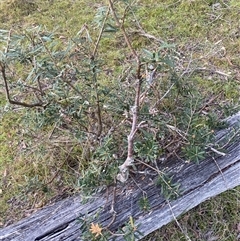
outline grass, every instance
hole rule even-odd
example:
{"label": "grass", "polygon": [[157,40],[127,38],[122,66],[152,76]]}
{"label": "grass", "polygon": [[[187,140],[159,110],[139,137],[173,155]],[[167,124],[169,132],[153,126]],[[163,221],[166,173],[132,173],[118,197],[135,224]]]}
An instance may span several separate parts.
{"label": "grass", "polygon": [[[140,52],[143,47],[153,50],[157,48],[153,41],[135,32],[136,26],[140,23],[146,33],[151,34],[164,41],[176,44],[179,58],[179,67],[188,70],[184,79],[196,88],[194,95],[198,96],[200,106],[208,102],[213,97],[217,97],[207,108],[216,113],[222,118],[230,115],[239,109],[239,83],[240,79],[239,68],[240,63],[239,56],[240,43],[239,38],[239,19],[240,5],[238,0],[223,1],[205,0],[187,0],[179,1],[167,0],[160,2],[149,0],[139,0],[134,8],[137,20],[128,19],[126,23],[129,28],[134,47]],[[83,170],[88,163],[79,161],[89,159],[89,150],[87,146],[75,147],[72,154],[75,158],[67,158],[69,153],[63,147],[70,136],[60,138],[53,151],[49,146],[49,134],[55,125],[48,125],[43,132],[32,126],[28,127],[23,117],[27,115],[31,118],[32,113],[22,109],[11,107],[11,111],[5,112],[6,101],[1,96],[0,105],[1,109],[0,140],[1,144],[0,159],[0,172],[2,176],[0,183],[0,227],[20,219],[35,210],[50,202],[64,197],[78,191],[76,180],[80,174],[76,172],[76,166]],[[92,24],[97,8],[103,5],[104,1],[94,1],[90,3],[81,0],[77,1],[53,0],[46,1],[40,0],[9,0],[0,2],[0,29],[7,29],[13,28],[23,32],[26,28],[41,25],[50,30],[54,30],[59,37],[72,38],[82,27],[86,23],[92,36],[96,39],[96,27]],[[179,220],[180,225],[187,233],[192,240],[235,240],[239,231],[235,227],[240,223],[239,214],[239,187],[204,203],[184,215]],[[99,52],[101,59],[107,59],[109,75],[102,76],[105,85],[112,85],[111,80],[118,77],[121,73],[127,51],[120,35],[116,33],[114,37],[109,36],[103,40]],[[186,240],[184,234],[174,222],[152,234],[143,240]],[[165,111],[176,111],[175,103],[166,98],[160,107]],[[190,74],[194,69],[197,74]],[[206,70],[197,71],[199,67]],[[129,98],[132,96],[126,96],[123,101]],[[36,139],[30,138],[35,134]],[[112,147],[104,146],[107,150]],[[101,162],[106,165],[104,158]],[[43,142],[37,143],[40,138]],[[102,149],[98,152],[102,155]]]}

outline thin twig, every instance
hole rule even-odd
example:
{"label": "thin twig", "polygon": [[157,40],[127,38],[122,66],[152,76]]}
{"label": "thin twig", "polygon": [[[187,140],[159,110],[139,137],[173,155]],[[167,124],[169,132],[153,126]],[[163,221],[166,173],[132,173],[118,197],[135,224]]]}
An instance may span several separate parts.
{"label": "thin twig", "polygon": [[44,103],[43,102],[39,102],[31,104],[24,102],[23,102],[12,100],[10,95],[9,88],[7,80],[5,68],[6,68],[5,64],[2,62],[0,62],[0,66],[1,70],[0,70],[2,75],[5,87],[6,95],[7,99],[11,105],[12,104],[13,104],[22,106],[31,108],[34,107],[43,107]]}
{"label": "thin twig", "polygon": [[148,164],[138,159],[136,159],[136,161],[144,165],[157,172],[157,173],[163,175],[161,174],[165,174],[157,168],[155,168]]}
{"label": "thin twig", "polygon": [[158,104],[160,104],[160,103],[169,93],[174,86],[175,84],[174,82],[170,87],[165,93],[153,106],[154,109]]}
{"label": "thin twig", "polygon": [[115,208],[116,196],[116,181],[115,179],[115,184],[113,190],[113,198],[112,200],[110,213],[112,213],[112,219],[109,224],[104,228],[107,229],[114,223],[114,222],[116,218],[117,213],[116,212],[114,206]]}
{"label": "thin twig", "polygon": [[188,240],[186,241],[191,241],[190,237],[188,235],[183,229],[178,221],[175,216],[173,210],[169,201],[167,200],[168,205],[174,219],[177,225],[181,231],[185,236],[185,238]]}
{"label": "thin twig", "polygon": [[94,66],[92,69],[93,73],[94,86],[95,90],[96,99],[97,107],[97,114],[98,126],[97,137],[101,137],[100,136],[102,132],[102,116],[101,112],[100,99],[98,91],[98,87],[96,71],[95,67],[94,63],[98,48],[100,41],[102,37],[106,21],[108,17],[110,11],[110,7],[109,7],[106,14],[99,33],[98,38],[95,45],[91,58],[92,63]]}
{"label": "thin twig", "polygon": [[[30,107],[37,107],[37,106],[41,107],[43,106],[43,102],[39,102],[31,104],[23,102],[12,100],[10,94],[7,78],[6,73],[6,64],[2,62],[0,62],[0,66],[1,70],[0,69],[3,79],[6,93],[6,97],[10,104],[21,105],[19,106]],[[7,54],[9,47],[11,38],[11,34],[12,30],[10,30],[8,35],[8,39],[7,44],[5,51],[5,54]]]}
{"label": "thin twig", "polygon": [[231,137],[230,139],[229,137],[229,139],[224,145],[219,147],[221,149],[225,148],[239,133],[240,132],[240,128],[238,128],[238,130],[234,133],[233,134]]}
{"label": "thin twig", "polygon": [[136,186],[141,190],[144,196],[147,196],[147,192],[142,189],[138,184],[132,175],[131,176],[131,177]]}
{"label": "thin twig", "polygon": [[54,64],[54,65],[58,71],[59,70],[60,70],[55,60],[50,51],[44,42],[41,36],[38,34],[38,36],[41,42],[48,54],[52,60]]}
{"label": "thin twig", "polygon": [[127,35],[123,24],[121,24],[119,20],[113,7],[113,2],[110,0],[108,0],[110,9],[111,9],[113,15],[116,22],[118,26],[121,30],[123,34],[125,41],[127,44],[128,48],[129,48],[136,59],[138,64],[139,62],[140,64],[140,60],[139,57],[137,53],[132,46],[132,45]]}
{"label": "thin twig", "polygon": [[228,187],[226,179],[224,176],[222,171],[220,167],[214,157],[211,158],[215,161],[214,162],[216,165],[219,171],[220,172],[226,186],[227,187]]}
{"label": "thin twig", "polygon": [[187,70],[186,69],[182,75],[190,73],[196,72],[200,71],[198,72],[203,72],[205,71],[210,72],[214,74],[214,73],[220,75],[227,77],[231,77],[231,75],[227,73],[225,73],[219,70],[210,69],[202,67],[203,68],[198,67],[200,68],[196,68]]}
{"label": "thin twig", "polygon": [[51,178],[52,179],[45,184],[48,185],[53,182],[53,181],[57,176],[64,165],[67,161],[72,151],[77,144],[76,144],[71,147],[71,148],[68,152],[67,156],[64,161],[60,167],[56,172],[55,175]]}
{"label": "thin twig", "polygon": [[211,147],[209,147],[211,151],[215,152],[217,154],[222,156],[226,156],[226,153],[221,152],[210,146]]}
{"label": "thin twig", "polygon": [[97,41],[96,42],[95,47],[92,54],[92,58],[94,59],[97,52],[100,41],[102,37],[106,21],[108,17],[110,11],[110,7],[108,7],[108,9],[102,24],[101,30],[100,30]]}

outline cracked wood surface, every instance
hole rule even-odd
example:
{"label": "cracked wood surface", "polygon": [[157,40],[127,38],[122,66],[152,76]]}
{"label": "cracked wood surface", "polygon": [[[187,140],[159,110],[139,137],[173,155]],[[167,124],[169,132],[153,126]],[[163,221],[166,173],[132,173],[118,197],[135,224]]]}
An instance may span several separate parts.
{"label": "cracked wood surface", "polygon": [[[135,221],[135,224],[140,225],[139,229],[145,236],[173,220],[177,217],[196,206],[204,201],[225,191],[240,185],[240,145],[239,141],[240,133],[240,112],[228,119],[229,126],[225,130],[219,131],[216,135],[215,142],[221,146],[226,145],[223,151],[227,155],[217,155],[217,153],[211,153],[211,155],[199,164],[189,163],[185,163],[181,161],[172,160],[162,165],[160,169],[165,169],[174,176],[173,181],[180,183],[181,196],[175,200],[168,203],[160,194],[160,189],[155,184],[156,175],[149,173],[144,176],[136,175],[128,181],[126,185],[118,184],[116,188],[115,209],[117,213],[115,221],[110,225],[110,230],[114,231],[126,223],[131,215]],[[104,191],[94,196],[86,203],[82,205],[80,196],[71,197],[46,207],[27,218],[0,230],[0,240],[3,241],[76,241],[81,240],[80,224],[77,219],[80,215],[85,215],[92,216],[101,210],[99,217],[97,222],[104,226],[108,226],[112,220],[112,214],[110,213],[113,196],[113,192],[110,187],[108,191]],[[151,208],[149,212],[145,212],[141,211],[137,201],[143,196],[143,191],[148,198]],[[117,240],[123,240],[120,236]]]}

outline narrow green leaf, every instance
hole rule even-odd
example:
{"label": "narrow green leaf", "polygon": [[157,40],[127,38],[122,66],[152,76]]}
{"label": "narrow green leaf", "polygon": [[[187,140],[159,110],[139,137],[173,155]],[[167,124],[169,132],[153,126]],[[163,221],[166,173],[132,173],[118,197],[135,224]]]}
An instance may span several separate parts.
{"label": "narrow green leaf", "polygon": [[143,47],[143,52],[150,58],[152,59],[154,55],[155,54],[150,51],[144,48]]}

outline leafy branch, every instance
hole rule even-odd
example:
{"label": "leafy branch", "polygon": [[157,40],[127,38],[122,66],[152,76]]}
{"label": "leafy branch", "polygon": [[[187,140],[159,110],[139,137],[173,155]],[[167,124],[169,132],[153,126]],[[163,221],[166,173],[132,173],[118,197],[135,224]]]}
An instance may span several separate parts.
{"label": "leafy branch", "polygon": [[[40,101],[36,103],[31,104],[29,103],[18,101],[12,99],[10,94],[9,87],[6,75],[6,65],[3,59],[2,61],[1,59],[0,64],[0,69],[4,83],[4,85],[6,93],[7,100],[8,100],[10,104],[18,105],[31,108],[34,107],[41,107],[45,104],[41,101]],[[11,30],[8,32],[7,45],[5,49],[4,55],[7,55],[9,48],[9,46],[11,38],[11,34],[12,30]],[[40,88],[39,90],[35,88],[36,91],[42,92]]]}

